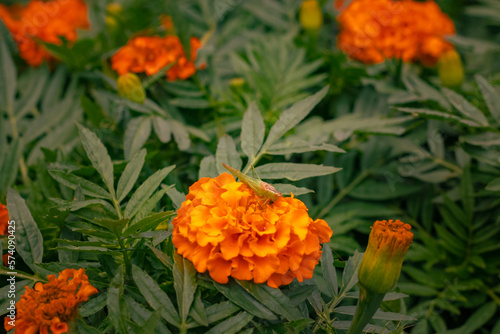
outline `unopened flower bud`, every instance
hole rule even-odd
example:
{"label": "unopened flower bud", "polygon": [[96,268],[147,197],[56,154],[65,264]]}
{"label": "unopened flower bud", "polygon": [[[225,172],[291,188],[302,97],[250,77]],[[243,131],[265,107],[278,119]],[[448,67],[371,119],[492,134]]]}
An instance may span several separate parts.
{"label": "unopened flower bud", "polygon": [[143,103],[145,99],[145,91],[139,78],[136,74],[132,73],[129,73],[122,75],[118,78],[117,82],[118,90],[119,95],[133,102],[139,103]]}
{"label": "unopened flower bud", "polygon": [[442,85],[448,87],[456,87],[461,85],[463,81],[464,77],[464,71],[462,62],[459,54],[453,49],[446,52],[439,58],[438,65],[438,70]]}
{"label": "unopened flower bud", "polygon": [[301,5],[299,16],[299,20],[301,25],[303,29],[308,30],[317,30],[322,26],[323,22],[323,15],[320,7],[317,0],[304,0]]}
{"label": "unopened flower bud", "polygon": [[384,221],[375,221],[369,237],[368,245],[358,272],[359,284],[368,290],[375,293],[384,294],[393,289],[397,282],[400,275],[403,259],[408,250],[413,238],[410,225],[397,220]]}
{"label": "unopened flower bud", "polygon": [[118,3],[111,3],[106,6],[106,16],[105,20],[107,25],[110,27],[114,27],[118,26],[118,19],[117,21],[118,16],[122,13],[123,9],[122,5]]}

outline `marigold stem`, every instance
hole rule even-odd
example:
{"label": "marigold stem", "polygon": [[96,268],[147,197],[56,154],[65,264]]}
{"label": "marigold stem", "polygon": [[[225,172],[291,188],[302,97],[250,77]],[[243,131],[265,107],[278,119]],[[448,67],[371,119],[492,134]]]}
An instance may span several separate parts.
{"label": "marigold stem", "polygon": [[360,334],[376,312],[383,300],[385,294],[381,294],[368,291],[367,289],[360,285],[360,295],[354,317],[349,330],[347,334]]}

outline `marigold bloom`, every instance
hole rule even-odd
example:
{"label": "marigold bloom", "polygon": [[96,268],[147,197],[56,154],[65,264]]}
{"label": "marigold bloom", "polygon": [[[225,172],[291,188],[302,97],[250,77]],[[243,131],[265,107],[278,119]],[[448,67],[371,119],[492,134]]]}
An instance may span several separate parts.
{"label": "marigold bloom", "polygon": [[77,38],[77,28],[87,29],[89,26],[87,8],[85,4],[82,0],[73,0],[57,1],[59,0],[46,1],[32,0],[25,7],[17,6],[6,7],[5,5],[0,5],[0,17],[12,35],[17,44],[21,56],[30,66],[38,66],[42,64],[44,60],[50,60],[54,59],[44,47],[36,41],[40,40],[51,44],[62,45],[62,37],[72,44]]}
{"label": "marigold bloom", "polygon": [[370,234],[368,245],[358,272],[359,284],[364,287],[369,291],[384,294],[390,291],[395,285],[399,277],[404,257],[408,250],[413,238],[410,225],[397,220],[384,221],[375,221]]}
{"label": "marigold bloom", "polygon": [[191,261],[199,272],[207,271],[214,280],[220,283],[227,283],[230,276],[240,280],[253,280],[257,283],[266,283],[273,288],[291,283],[295,277],[300,281],[311,278],[313,274],[313,270],[321,255],[320,244],[329,241],[333,233],[325,221],[320,219],[313,221],[308,215],[306,206],[298,199],[291,197],[281,197],[271,204],[262,206],[260,199],[244,183],[236,182],[232,174],[224,173],[215,178],[203,178],[192,185],[173,222],[173,242],[179,253]]}
{"label": "marigold bloom", "polygon": [[8,212],[5,205],[4,205],[0,203],[0,235],[7,235],[9,218]]}
{"label": "marigold bloom", "polygon": [[140,36],[132,39],[123,47],[114,54],[111,59],[113,69],[117,71],[120,76],[130,72],[137,73],[145,73],[148,75],[153,75],[169,64],[175,64],[165,72],[169,81],[173,81],[177,79],[186,79],[196,72],[196,68],[194,62],[197,56],[197,52],[201,45],[200,41],[194,37],[191,38],[190,43],[191,52],[189,61],[186,56],[179,38],[175,36],[168,36],[164,37],[156,36]]}
{"label": "marigold bloom", "polygon": [[54,334],[67,333],[69,329],[68,323],[77,318],[78,308],[81,303],[87,301],[88,297],[97,293],[97,289],[90,284],[83,268],[77,270],[73,269],[66,269],[59,273],[58,279],[54,274],[47,277],[49,282],[45,284],[37,282],[32,290],[25,286],[26,292],[16,304],[16,318],[15,327],[8,324],[8,318],[5,318],[4,325],[6,331],[16,328],[16,334],[45,333],[49,333],[49,329]]}
{"label": "marigold bloom", "polygon": [[406,62],[419,61],[428,66],[435,65],[438,59],[443,53],[453,49],[453,45],[445,40],[443,36],[455,33],[454,23],[447,15],[442,12],[437,4],[432,0],[421,2],[409,0],[396,1],[392,0],[353,0],[349,6],[337,17],[341,27],[341,32],[338,37],[338,47],[352,58],[368,64],[380,63],[387,59],[397,58]]}

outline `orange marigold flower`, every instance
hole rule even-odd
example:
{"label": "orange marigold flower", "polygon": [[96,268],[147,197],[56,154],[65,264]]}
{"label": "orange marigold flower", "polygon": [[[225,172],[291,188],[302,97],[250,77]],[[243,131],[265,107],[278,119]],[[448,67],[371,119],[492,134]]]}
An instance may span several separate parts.
{"label": "orange marigold flower", "polygon": [[389,292],[396,284],[400,274],[404,256],[407,252],[413,240],[413,234],[411,231],[411,226],[398,220],[384,220],[375,222],[369,237],[368,245],[358,272],[359,284],[369,291],[381,294]]}
{"label": "orange marigold flower", "polygon": [[443,13],[437,4],[432,0],[421,2],[409,0],[396,1],[392,0],[353,0],[349,6],[337,17],[341,27],[341,32],[338,37],[338,47],[352,58],[368,64],[380,63],[387,59],[397,58],[406,62],[419,61],[428,66],[435,64],[442,53],[453,49],[453,45],[445,40],[443,36],[455,33],[454,23],[447,15]]}
{"label": "orange marigold flower", "polygon": [[190,41],[191,47],[191,52],[189,60],[186,56],[179,38],[175,36],[168,36],[164,37],[156,36],[140,36],[132,39],[123,47],[114,54],[111,59],[113,69],[117,71],[120,76],[130,72],[137,73],[145,73],[148,75],[153,75],[169,64],[174,64],[167,70],[166,74],[169,81],[173,81],[177,79],[186,79],[196,72],[196,68],[194,64],[198,50],[201,46],[200,42],[196,37],[192,37]]}
{"label": "orange marigold flower", "polygon": [[266,283],[273,288],[291,283],[295,277],[300,281],[311,278],[313,274],[313,270],[321,255],[321,244],[329,241],[332,234],[331,229],[324,220],[318,219],[313,221],[309,216],[305,204],[294,197],[281,197],[271,204],[262,206],[260,199],[251,189],[241,182],[236,182],[233,176],[226,172],[215,178],[203,178],[192,185],[173,222],[173,242],[179,253],[191,261],[199,272],[207,271],[214,280],[220,283],[227,283],[229,276],[242,280],[252,280],[257,283]]}
{"label": "orange marigold flower", "polygon": [[26,7],[16,6],[7,7],[4,5],[0,5],[0,17],[3,21],[17,43],[20,55],[30,66],[38,66],[42,64],[44,60],[52,60],[54,59],[44,47],[36,41],[38,40],[57,45],[63,44],[61,38],[66,39],[69,43],[73,43],[77,38],[77,28],[81,28],[85,29],[89,28],[88,14],[86,4],[81,0],[70,0],[60,1],[56,0],[46,1],[33,0],[28,3]]}
{"label": "orange marigold flower", "polygon": [[[78,308],[81,303],[87,301],[89,296],[96,294],[98,290],[90,284],[83,268],[77,269],[66,269],[59,273],[58,279],[54,274],[47,277],[49,281],[46,285],[39,282],[35,284],[34,289],[29,289],[26,285],[24,294],[16,305],[16,317],[15,328],[17,334],[40,333],[49,333],[49,329],[54,334],[67,333],[69,329],[69,323],[77,317]],[[8,323],[8,318],[4,318],[4,326],[7,332],[15,327]]]}
{"label": "orange marigold flower", "polygon": [[0,235],[7,235],[9,218],[8,212],[6,206],[0,203]]}

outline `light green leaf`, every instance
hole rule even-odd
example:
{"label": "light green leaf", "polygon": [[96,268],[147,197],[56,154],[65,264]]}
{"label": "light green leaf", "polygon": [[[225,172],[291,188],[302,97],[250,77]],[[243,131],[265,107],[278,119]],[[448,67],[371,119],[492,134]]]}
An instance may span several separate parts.
{"label": "light green leaf", "polygon": [[83,317],[87,317],[94,314],[98,312],[106,306],[107,297],[107,293],[102,293],[95,297],[91,298],[91,299],[83,304],[79,309],[80,315]]}
{"label": "light green leaf", "polygon": [[155,132],[162,143],[167,143],[171,140],[172,132],[171,123],[167,120],[162,117],[158,116],[152,119],[154,120],[152,121]]}
{"label": "light green leaf", "polygon": [[481,111],[469,102],[462,96],[449,89],[443,87],[442,90],[445,95],[454,107],[464,116],[474,121],[483,126],[489,126],[488,122],[486,118]]}
{"label": "light green leaf", "polygon": [[57,181],[62,184],[74,190],[80,187],[83,193],[89,196],[98,198],[111,199],[111,195],[104,189],[97,185],[78,176],[58,170],[49,170],[49,174]]}
{"label": "light green leaf", "polygon": [[314,193],[314,191],[313,190],[302,187],[297,187],[293,185],[289,184],[281,184],[273,183],[272,186],[278,191],[282,193],[282,195],[290,195],[293,193],[294,196],[298,196],[303,195],[309,193]]}
{"label": "light green leaf", "polygon": [[224,135],[219,140],[215,158],[217,171],[221,174],[228,171],[223,167],[222,162],[238,170],[241,169],[242,163],[241,159],[236,149],[236,146],[234,142],[232,137],[228,135]]}
{"label": "light green leaf", "polygon": [[300,320],[300,319],[304,318],[300,311],[293,305],[289,298],[278,289],[272,288],[263,284],[256,284],[252,282],[236,280],[239,285],[240,285],[254,297],[273,312],[282,316],[290,321]]}
{"label": "light green leaf", "polygon": [[329,87],[328,85],[317,93],[298,102],[283,112],[278,120],[271,129],[261,150],[265,151],[274,143],[279,139],[287,132],[302,121],[312,110],[327,94]]}
{"label": "light green leaf", "polygon": [[98,171],[105,183],[111,195],[114,197],[113,168],[113,165],[110,157],[105,147],[99,139],[96,134],[81,125],[78,124],[80,134],[84,148],[94,168]]}
{"label": "light green leaf", "polygon": [[249,313],[243,311],[235,316],[225,320],[205,333],[208,334],[220,334],[218,333],[230,334],[239,333],[241,329],[245,326],[252,320],[254,316]]}
{"label": "light green leaf", "polygon": [[490,112],[499,125],[500,123],[500,95],[498,91],[483,77],[479,75],[476,75],[475,78],[481,91],[481,92]]}
{"label": "light green leaf", "polygon": [[285,178],[294,181],[300,180],[306,178],[330,174],[341,170],[341,168],[319,165],[293,163],[270,163],[256,168],[255,170],[261,179],[280,179]]}
{"label": "light green leaf", "polygon": [[500,191],[500,178],[497,178],[490,182],[489,182],[487,186],[486,185],[486,190],[491,191]]}
{"label": "light green leaf", "polygon": [[151,133],[151,119],[147,117],[139,117],[132,119],[128,124],[124,136],[124,149],[125,159],[128,160],[137,152],[140,150],[149,137]]}
{"label": "light green leaf", "polygon": [[341,294],[348,292],[358,281],[358,269],[361,263],[364,254],[357,251],[355,251],[353,255],[349,259],[345,267],[342,277],[342,281]]}
{"label": "light green leaf", "polygon": [[430,119],[434,119],[447,121],[461,123],[468,126],[475,127],[482,127],[474,121],[463,119],[459,117],[449,113],[438,111],[426,109],[412,108],[398,108],[398,110],[404,112],[409,113],[416,117],[419,116]]}
{"label": "light green leaf", "polygon": [[106,296],[107,296],[107,306],[108,314],[115,329],[118,333],[127,334],[126,315],[122,313],[122,308],[121,304],[123,299],[122,299],[124,280],[122,267],[119,268],[115,276],[112,280],[110,285],[108,288]]}
{"label": "light green leaf", "polygon": [[189,133],[184,124],[178,121],[174,120],[169,120],[169,121],[174,138],[174,139],[178,146],[179,150],[183,151],[188,150],[191,144],[191,140],[189,136]]}
{"label": "light green leaf", "polygon": [[133,225],[134,224],[138,221],[146,217],[156,206],[159,201],[163,198],[165,194],[171,190],[174,186],[175,185],[166,186],[162,185],[162,189],[161,189],[152,195],[141,207],[137,212],[134,217],[132,221]]}
{"label": "light green leaf", "polygon": [[7,198],[7,209],[9,214],[10,220],[15,222],[16,247],[17,251],[27,265],[31,266],[36,263],[41,263],[43,254],[43,240],[42,235],[27,206],[23,198],[13,189],[9,188]]}
{"label": "light green leaf", "polygon": [[3,38],[0,41],[0,108],[13,114],[14,99],[16,91],[16,83],[17,79],[16,74],[16,68],[6,44],[7,39]]}
{"label": "light green leaf", "polygon": [[132,271],[132,275],[135,282],[140,291],[148,303],[154,310],[159,309],[163,318],[173,325],[178,327],[180,324],[180,318],[174,306],[168,296],[149,275],[133,264]]}
{"label": "light green leaf", "polygon": [[334,145],[326,143],[319,145],[313,145],[304,140],[298,139],[293,140],[287,140],[273,144],[266,152],[267,154],[276,155],[284,155],[298,153],[302,153],[322,150],[324,151],[341,153],[345,153],[344,150]]}
{"label": "light green leaf", "polygon": [[174,287],[176,294],[180,313],[181,323],[186,323],[191,305],[193,302],[197,286],[197,278],[196,276],[197,272],[192,263],[185,259],[180,254],[174,253],[174,260],[173,274],[174,280]]}
{"label": "light green leaf", "polygon": [[330,292],[332,297],[335,297],[338,293],[338,286],[336,270],[333,264],[334,260],[331,250],[328,244],[323,244],[323,251],[321,259],[321,267],[323,276],[327,283],[327,287]]}
{"label": "light green leaf", "polygon": [[175,207],[179,208],[185,200],[186,199],[186,195],[175,188],[172,188],[167,191],[167,195],[169,196],[173,203]]}
{"label": "light green leaf", "polygon": [[203,158],[200,163],[200,168],[198,177],[200,178],[205,177],[213,177],[211,178],[218,176],[219,174],[216,167],[215,157],[211,155]]}
{"label": "light green leaf", "polygon": [[173,166],[166,167],[158,171],[148,178],[136,191],[132,196],[125,209],[124,213],[125,217],[133,217],[138,211],[141,207],[150,197],[158,187],[165,178],[175,167],[175,165],[171,165]]}
{"label": "light green leaf", "polygon": [[138,178],[143,166],[145,159],[146,154],[146,150],[142,149],[136,153],[128,163],[122,175],[119,180],[117,188],[117,199],[119,203],[123,200],[133,187]]}
{"label": "light green leaf", "polygon": [[262,145],[264,139],[265,131],[265,125],[261,114],[255,102],[252,102],[245,113],[243,117],[241,133],[241,147],[243,151],[251,161],[255,158],[259,151]]}
{"label": "light green leaf", "polygon": [[166,221],[175,214],[173,211],[168,211],[166,212],[162,212],[153,214],[143,219],[136,223],[131,225],[123,231],[122,236],[127,237],[139,234],[153,229],[160,224]]}

